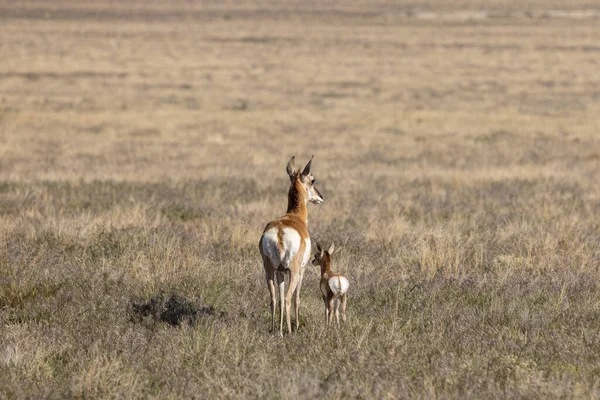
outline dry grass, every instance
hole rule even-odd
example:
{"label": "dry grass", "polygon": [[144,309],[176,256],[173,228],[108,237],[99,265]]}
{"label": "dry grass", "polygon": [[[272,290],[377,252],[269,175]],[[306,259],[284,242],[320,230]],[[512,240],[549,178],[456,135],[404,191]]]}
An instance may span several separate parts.
{"label": "dry grass", "polygon": [[[0,398],[76,397],[110,398],[263,397],[269,398],[600,397],[600,297],[600,181],[600,81],[599,68],[600,8],[589,2],[508,1],[412,2],[272,2],[227,4],[219,2],[4,2],[0,3],[0,275]],[[312,237],[340,248],[333,267],[350,278],[349,323],[340,330],[325,330],[316,269],[309,271],[304,288],[300,331],[282,339],[269,333],[268,294],[256,245],[263,226],[285,210],[287,184],[284,165],[293,153],[302,161],[315,154],[314,171],[326,203],[309,209]],[[181,320],[162,317],[173,306],[188,317]]]}

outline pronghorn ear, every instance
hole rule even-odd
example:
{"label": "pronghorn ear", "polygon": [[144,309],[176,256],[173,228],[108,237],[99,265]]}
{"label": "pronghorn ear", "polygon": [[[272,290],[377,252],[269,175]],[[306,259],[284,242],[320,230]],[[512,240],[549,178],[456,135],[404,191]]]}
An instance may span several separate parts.
{"label": "pronghorn ear", "polygon": [[334,243],[332,243],[328,251],[328,252],[330,255],[333,254],[333,253],[335,249]]}
{"label": "pronghorn ear", "polygon": [[314,155],[313,155],[305,167],[302,173],[302,176],[305,177],[310,175],[311,171],[311,164],[314,157]]}
{"label": "pronghorn ear", "polygon": [[315,244],[318,252],[321,253],[322,253],[322,249],[318,242],[315,241]]}
{"label": "pronghorn ear", "polygon": [[286,170],[291,180],[295,176],[296,172],[297,172],[295,168],[295,156],[292,156],[287,165]]}

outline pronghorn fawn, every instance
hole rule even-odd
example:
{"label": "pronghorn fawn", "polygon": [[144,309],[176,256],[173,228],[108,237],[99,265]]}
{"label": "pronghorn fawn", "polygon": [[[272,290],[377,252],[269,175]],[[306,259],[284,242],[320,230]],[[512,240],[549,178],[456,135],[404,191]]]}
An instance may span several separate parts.
{"label": "pronghorn fawn", "polygon": [[[314,186],[315,180],[311,170],[312,157],[302,171],[296,170],[293,156],[289,161],[286,169],[291,182],[288,194],[288,203],[286,215],[269,223],[265,228],[260,240],[259,246],[264,266],[266,279],[271,299],[272,332],[275,332],[275,319],[277,296],[275,284],[279,287],[280,315],[279,335],[283,335],[283,324],[284,306],[286,311],[288,332],[292,333],[290,311],[292,296],[295,296],[295,315],[296,325],[298,329],[299,323],[300,292],[305,266],[310,259],[311,249],[311,243],[307,223],[307,202],[321,204],[324,198]],[[289,289],[285,292],[285,272],[289,272]]]}
{"label": "pronghorn fawn", "polygon": [[334,312],[338,326],[339,324],[340,307],[341,309],[342,321],[346,322],[346,311],[347,293],[349,286],[349,282],[347,278],[342,275],[334,273],[331,269],[331,256],[334,251],[334,244],[332,243],[329,249],[325,251],[321,249],[320,245],[316,242],[317,250],[311,263],[315,266],[319,265],[321,269],[320,287],[325,305],[327,325],[330,325]]}

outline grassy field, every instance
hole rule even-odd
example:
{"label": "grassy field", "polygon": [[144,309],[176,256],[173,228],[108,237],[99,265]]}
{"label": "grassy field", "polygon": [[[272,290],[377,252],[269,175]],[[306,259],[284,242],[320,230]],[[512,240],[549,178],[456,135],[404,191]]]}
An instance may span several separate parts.
{"label": "grassy field", "polygon": [[[0,398],[348,398],[600,398],[600,6],[591,1],[493,0],[430,1],[214,2],[4,1],[0,10]],[[265,224],[285,213],[289,181],[284,168],[291,155],[304,163],[314,153],[313,171],[326,202],[309,208],[310,234],[326,246],[335,241],[334,269],[350,277],[348,322],[339,329],[326,329],[316,267],[308,265],[303,288],[300,330],[283,338],[271,334],[268,292],[257,244]]]}

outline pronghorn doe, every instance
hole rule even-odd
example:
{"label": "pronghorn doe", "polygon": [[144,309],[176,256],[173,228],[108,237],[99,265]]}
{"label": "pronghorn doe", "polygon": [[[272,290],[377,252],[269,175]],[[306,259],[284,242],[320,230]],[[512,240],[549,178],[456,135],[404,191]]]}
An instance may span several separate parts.
{"label": "pronghorn doe", "polygon": [[347,293],[349,286],[349,282],[347,278],[342,275],[334,273],[331,269],[331,256],[334,251],[334,244],[332,243],[329,249],[325,251],[321,249],[319,243],[316,243],[317,251],[314,256],[312,263],[315,266],[319,265],[321,268],[321,274],[320,287],[325,305],[326,313],[326,319],[328,326],[333,318],[334,311],[337,323],[339,326],[339,316],[341,307],[342,321],[346,322],[346,311]]}
{"label": "pronghorn doe", "polygon": [[[288,205],[286,214],[282,217],[269,223],[265,228],[260,240],[259,247],[264,266],[266,279],[271,298],[272,331],[275,332],[275,317],[277,298],[275,286],[275,279],[279,288],[280,314],[280,335],[283,335],[283,323],[284,305],[286,311],[288,332],[292,333],[291,324],[290,309],[292,297],[295,292],[295,309],[296,329],[299,325],[300,290],[304,273],[304,267],[310,259],[311,249],[311,243],[307,223],[307,205],[308,201],[318,204],[323,203],[323,197],[314,186],[315,180],[311,172],[312,156],[302,172],[296,170],[294,156],[289,161],[286,169],[291,182],[288,194]],[[285,294],[285,272],[290,274],[289,287]]]}

